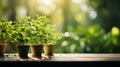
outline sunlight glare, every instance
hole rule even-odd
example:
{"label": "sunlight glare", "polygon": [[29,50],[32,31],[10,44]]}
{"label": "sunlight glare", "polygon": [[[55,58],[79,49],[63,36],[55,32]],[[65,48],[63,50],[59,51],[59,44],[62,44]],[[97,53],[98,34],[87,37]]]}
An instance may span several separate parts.
{"label": "sunlight glare", "polygon": [[67,41],[63,41],[61,45],[63,46],[61,47],[64,47],[68,45],[68,42]]}
{"label": "sunlight glare", "polygon": [[69,37],[70,35],[70,33],[69,32],[65,32],[64,35],[65,37]]}
{"label": "sunlight glare", "polygon": [[43,0],[43,3],[47,5],[51,5],[52,4],[52,0]]}
{"label": "sunlight glare", "polygon": [[82,4],[81,6],[81,10],[87,12],[88,8],[89,7],[85,4]]}
{"label": "sunlight glare", "polygon": [[81,0],[72,0],[73,3],[81,3],[83,1]]}
{"label": "sunlight glare", "polygon": [[112,27],[111,33],[113,34],[111,35],[119,35],[119,28],[117,27]]}
{"label": "sunlight glare", "polygon": [[93,11],[90,11],[89,15],[91,19],[95,19],[97,16],[97,15],[96,11],[92,10]]}
{"label": "sunlight glare", "polygon": [[18,17],[23,17],[27,15],[27,9],[24,7],[18,7],[17,6],[16,11]]}
{"label": "sunlight glare", "polygon": [[70,47],[71,52],[75,52],[76,44],[72,44]]}

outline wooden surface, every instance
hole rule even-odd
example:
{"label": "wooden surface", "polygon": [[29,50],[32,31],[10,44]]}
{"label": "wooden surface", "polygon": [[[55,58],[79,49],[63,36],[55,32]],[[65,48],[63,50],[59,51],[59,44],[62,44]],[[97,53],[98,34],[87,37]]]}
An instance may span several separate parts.
{"label": "wooden surface", "polygon": [[18,54],[5,54],[5,57],[4,58],[0,58],[0,61],[70,61],[68,62],[73,61],[120,61],[120,54],[90,54],[86,53],[88,54],[76,53],[55,53],[54,56],[49,57],[44,55],[45,54],[42,54],[42,58],[33,58],[30,53],[28,56],[29,56],[29,59],[21,59],[16,55]]}

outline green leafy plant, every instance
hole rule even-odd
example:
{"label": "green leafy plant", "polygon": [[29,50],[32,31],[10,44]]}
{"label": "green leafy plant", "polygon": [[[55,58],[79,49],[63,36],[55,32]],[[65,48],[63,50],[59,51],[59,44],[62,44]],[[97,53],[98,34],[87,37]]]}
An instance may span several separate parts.
{"label": "green leafy plant", "polygon": [[13,32],[12,33],[12,42],[16,44],[17,45],[29,45],[30,39],[30,34],[31,36],[30,32],[31,33],[30,27],[31,29],[31,22],[29,21],[30,19],[29,15],[28,17],[18,18],[16,18],[16,20],[13,26],[14,28]]}
{"label": "green leafy plant", "polygon": [[0,57],[4,57],[6,55],[4,55],[6,51],[6,47],[8,46],[8,43],[11,37],[12,26],[12,22],[11,22],[4,18],[1,18],[0,21]]}
{"label": "green leafy plant", "polygon": [[30,40],[31,45],[39,45],[43,44],[44,31],[44,27],[42,21],[41,23],[41,19],[40,21],[37,17],[36,19],[31,19],[31,28],[28,28],[31,30],[30,35],[31,33],[30,39],[31,37],[31,42]]}
{"label": "green leafy plant", "polygon": [[56,31],[54,25],[52,25],[48,24],[45,28],[46,28],[46,32],[44,40],[45,40],[44,44],[51,45],[55,45],[57,41],[58,40],[62,38],[62,34],[61,33]]}
{"label": "green leafy plant", "polygon": [[47,45],[52,44],[52,45],[56,43],[56,41],[60,39],[62,36],[62,34],[55,29],[55,24],[52,24],[52,20],[46,16],[45,15],[43,16],[37,16],[37,21],[38,19],[41,23],[41,29],[42,35],[40,36],[42,40],[42,42],[45,46],[46,43]]}
{"label": "green leafy plant", "polygon": [[55,26],[51,24],[51,22],[50,18],[46,17],[48,16],[42,15],[44,16],[36,16],[36,18],[32,19],[31,20],[31,25],[32,23],[30,30],[31,28],[31,35],[32,33],[31,40],[31,44],[33,45],[37,44],[35,45],[44,44],[55,44],[55,42],[59,39],[60,39],[61,36],[60,33],[59,33],[55,30]]}
{"label": "green leafy plant", "polygon": [[11,37],[11,33],[13,28],[12,23],[13,22],[6,20],[8,19],[2,18],[0,20],[0,42],[1,44],[4,43],[8,42]]}

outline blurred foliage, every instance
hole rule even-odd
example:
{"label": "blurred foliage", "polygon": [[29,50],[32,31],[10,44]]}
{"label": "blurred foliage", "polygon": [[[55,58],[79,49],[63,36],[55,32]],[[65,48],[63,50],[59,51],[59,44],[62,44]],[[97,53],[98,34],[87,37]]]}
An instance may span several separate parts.
{"label": "blurred foliage", "polygon": [[119,43],[120,37],[120,29],[117,27],[113,27],[110,32],[106,33],[105,34],[105,30],[98,25],[93,25],[89,27],[85,27],[87,28],[80,26],[81,27],[77,27],[77,29],[73,29],[72,27],[69,27],[69,32],[65,32],[64,35],[63,39],[61,39],[61,40],[57,42],[57,44],[56,48],[58,48],[54,51],[58,52],[71,53],[77,52],[75,53],[119,53],[120,51],[120,41]]}
{"label": "blurred foliage", "polygon": [[97,13],[97,17],[93,20],[91,21],[95,23],[98,22],[96,23],[100,24],[100,26],[104,28],[106,32],[109,32],[113,26],[115,26],[119,28],[120,28],[120,18],[119,20],[120,14],[120,7],[119,9],[120,4],[120,0],[113,0],[115,1],[111,0],[88,0],[88,5],[92,7],[96,12]]}

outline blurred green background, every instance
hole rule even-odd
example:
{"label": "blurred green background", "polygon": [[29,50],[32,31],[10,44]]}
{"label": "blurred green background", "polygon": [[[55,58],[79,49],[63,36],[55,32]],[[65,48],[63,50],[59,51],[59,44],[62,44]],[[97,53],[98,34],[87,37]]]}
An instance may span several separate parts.
{"label": "blurred green background", "polygon": [[[12,21],[16,21],[15,17],[20,17],[29,16],[34,17],[37,15],[46,15],[53,20],[53,24],[56,24],[56,30],[64,34],[64,36],[61,40],[57,41],[55,51],[57,53],[120,53],[120,0],[0,0],[0,18],[4,17]],[[13,50],[15,49],[13,45],[11,45],[11,47]]]}

